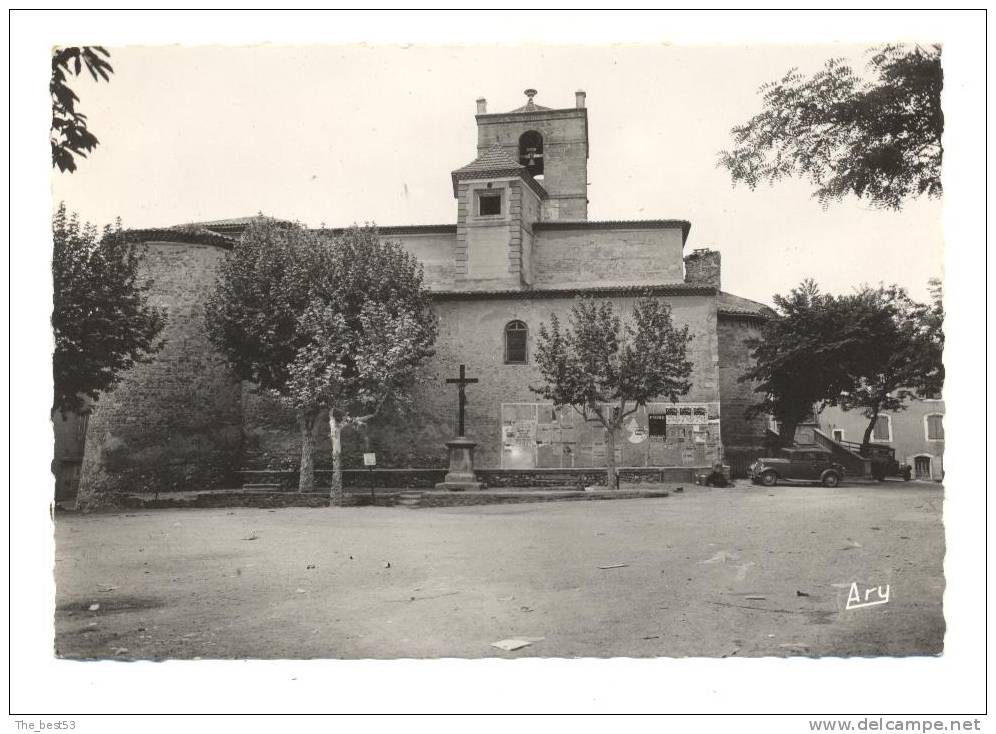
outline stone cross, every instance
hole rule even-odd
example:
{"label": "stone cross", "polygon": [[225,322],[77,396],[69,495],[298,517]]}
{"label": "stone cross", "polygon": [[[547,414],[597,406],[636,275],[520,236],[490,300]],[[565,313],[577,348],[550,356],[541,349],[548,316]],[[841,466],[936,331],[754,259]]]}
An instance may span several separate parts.
{"label": "stone cross", "polygon": [[459,427],[458,436],[463,437],[465,429],[465,403],[466,405],[465,386],[469,384],[479,383],[477,378],[467,378],[465,375],[465,364],[459,366],[459,378],[449,378],[445,381],[449,384],[457,384],[459,398],[458,419]]}

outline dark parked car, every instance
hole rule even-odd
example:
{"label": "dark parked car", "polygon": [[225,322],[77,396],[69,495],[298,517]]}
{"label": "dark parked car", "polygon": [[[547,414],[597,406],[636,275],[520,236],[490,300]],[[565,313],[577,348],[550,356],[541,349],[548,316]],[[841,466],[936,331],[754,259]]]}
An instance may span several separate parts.
{"label": "dark parked car", "polygon": [[910,480],[912,476],[912,468],[907,464],[899,462],[895,456],[895,449],[889,446],[872,443],[865,445],[859,443],[840,440],[838,444],[854,453],[871,460],[871,476],[879,481],[884,481],[888,475],[899,477],[906,481]]}
{"label": "dark parked car", "polygon": [[833,461],[831,452],[818,448],[785,448],[780,451],[781,456],[760,458],[748,468],[748,477],[755,483],[759,482],[767,486],[773,486],[780,481],[819,482],[828,487],[836,487],[844,476],[844,466]]}

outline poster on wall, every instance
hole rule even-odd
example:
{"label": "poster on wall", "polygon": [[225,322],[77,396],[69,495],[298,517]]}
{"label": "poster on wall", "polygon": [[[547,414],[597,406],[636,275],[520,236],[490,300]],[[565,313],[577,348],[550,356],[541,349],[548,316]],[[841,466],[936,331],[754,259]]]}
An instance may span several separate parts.
{"label": "poster on wall", "polygon": [[[570,409],[556,409],[549,403],[504,403],[501,407],[501,466],[508,469],[604,466],[607,456],[604,428],[598,422],[586,422]],[[712,461],[719,451],[719,403],[652,403],[641,407],[624,421],[616,440],[616,461],[619,466],[699,466]]]}

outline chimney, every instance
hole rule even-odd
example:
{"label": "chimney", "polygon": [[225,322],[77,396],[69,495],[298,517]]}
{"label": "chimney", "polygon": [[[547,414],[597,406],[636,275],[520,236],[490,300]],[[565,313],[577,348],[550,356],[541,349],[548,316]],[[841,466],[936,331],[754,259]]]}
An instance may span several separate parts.
{"label": "chimney", "polygon": [[700,248],[695,250],[684,258],[685,268],[685,283],[714,286],[718,290],[721,286],[721,255],[719,251],[707,248]]}
{"label": "chimney", "polygon": [[486,99],[482,97],[476,100],[477,114],[481,115],[486,114],[487,108],[487,104]]}
{"label": "chimney", "polygon": [[576,100],[576,109],[584,109],[585,107],[586,92],[583,90],[578,90],[575,92]]}

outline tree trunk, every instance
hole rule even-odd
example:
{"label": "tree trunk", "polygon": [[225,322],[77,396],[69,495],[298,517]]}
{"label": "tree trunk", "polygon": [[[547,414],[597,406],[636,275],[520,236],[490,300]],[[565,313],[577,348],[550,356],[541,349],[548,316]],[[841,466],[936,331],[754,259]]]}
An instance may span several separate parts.
{"label": "tree trunk", "polygon": [[789,448],[794,446],[796,430],[798,426],[798,421],[782,421],[779,426],[779,432],[780,444],[782,448]]}
{"label": "tree trunk", "polygon": [[867,426],[864,432],[861,447],[859,453],[864,456],[867,453],[871,440],[879,415],[879,410],[877,407],[873,409],[873,413]]}
{"label": "tree trunk", "polygon": [[334,411],[329,410],[329,418],[330,436],[332,447],[332,477],[330,485],[330,499],[332,504],[336,506],[342,506],[344,497],[341,463],[341,434],[342,428],[341,424],[334,415]]}
{"label": "tree trunk", "polygon": [[607,489],[618,489],[618,478],[615,459],[615,427],[606,428],[606,462],[607,484]]}
{"label": "tree trunk", "polygon": [[317,411],[298,411],[298,421],[301,437],[301,456],[299,474],[299,492],[312,492],[315,488],[314,459],[315,438],[314,433],[315,423],[317,416]]}

